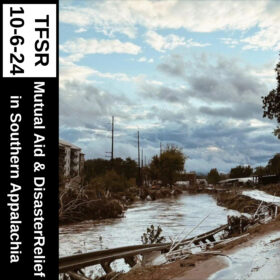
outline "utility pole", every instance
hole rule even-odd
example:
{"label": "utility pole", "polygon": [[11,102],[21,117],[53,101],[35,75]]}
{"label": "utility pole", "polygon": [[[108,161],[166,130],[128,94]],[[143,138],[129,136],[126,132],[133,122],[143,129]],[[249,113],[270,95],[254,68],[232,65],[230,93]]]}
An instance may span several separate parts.
{"label": "utility pole", "polygon": [[110,158],[111,162],[112,169],[113,168],[114,152],[114,116],[112,116],[111,132],[111,150],[110,152],[106,152],[106,154],[110,154],[105,156],[106,157]]}
{"label": "utility pole", "polygon": [[146,186],[146,172],[144,172],[144,151],[142,147],[141,165],[141,181],[144,186]]}
{"label": "utility pole", "polygon": [[112,116],[112,136],[111,151],[111,160],[113,163],[114,155],[114,116]]}
{"label": "utility pole", "polygon": [[162,153],[162,143],[160,141],[160,156]]}
{"label": "utility pole", "polygon": [[139,132],[138,130],[137,136],[138,142],[137,140],[138,146],[138,166],[140,169],[140,141]]}
{"label": "utility pole", "polygon": [[137,184],[140,188],[141,184],[141,173],[140,158],[140,144],[139,129],[137,134],[138,150],[138,173]]}

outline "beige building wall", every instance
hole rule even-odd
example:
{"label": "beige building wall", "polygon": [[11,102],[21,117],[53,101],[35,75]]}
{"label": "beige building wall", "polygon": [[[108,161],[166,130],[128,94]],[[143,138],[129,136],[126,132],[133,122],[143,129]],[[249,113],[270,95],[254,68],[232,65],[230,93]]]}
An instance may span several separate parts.
{"label": "beige building wall", "polygon": [[70,143],[60,139],[59,142],[59,148],[60,156],[59,154],[60,162],[60,167],[63,171],[63,174],[65,178],[74,177],[78,175],[80,175],[80,171],[83,169],[84,163],[84,155],[85,154],[81,153],[81,148]]}

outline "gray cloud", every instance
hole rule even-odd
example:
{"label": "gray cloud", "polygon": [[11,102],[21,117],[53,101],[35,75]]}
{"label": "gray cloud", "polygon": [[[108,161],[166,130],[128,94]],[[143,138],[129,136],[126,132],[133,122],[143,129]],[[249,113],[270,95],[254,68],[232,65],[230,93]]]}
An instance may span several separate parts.
{"label": "gray cloud", "polygon": [[[164,144],[171,143],[175,144],[184,149],[184,152],[190,157],[187,161],[186,166],[187,170],[192,170],[208,172],[210,168],[216,167],[221,171],[226,171],[235,166],[241,164],[249,164],[253,166],[265,165],[270,158],[279,150],[279,141],[271,134],[257,135],[262,132],[262,128],[254,127],[248,127],[246,124],[241,127],[232,127],[226,122],[219,121],[211,124],[202,124],[198,126],[189,125],[180,123],[176,124],[168,123],[162,123],[161,127],[148,128],[140,130],[141,147],[143,147],[145,156],[149,159],[155,154],[159,152],[159,145],[161,141]],[[95,157],[104,157],[106,151],[110,151],[110,132],[108,125],[107,135],[103,134],[97,135],[95,131],[89,129],[81,130],[62,127],[60,133],[62,137],[71,141],[78,145],[83,147],[88,158]],[[116,156],[137,158],[137,145],[136,130],[128,131],[119,127],[116,131],[118,135],[115,139],[115,152]],[[209,149],[209,147],[216,147],[216,150]]]}
{"label": "gray cloud", "polygon": [[224,117],[245,120],[243,119],[258,118],[261,116],[262,112],[262,108],[260,104],[250,103],[245,103],[241,102],[240,104],[236,104],[236,103],[231,106],[215,108],[211,108],[210,106],[201,106],[199,109],[200,112],[207,115],[217,117]]}
{"label": "gray cloud", "polygon": [[[211,60],[205,56],[197,56],[188,61],[184,62],[184,56],[179,57],[178,54],[176,57],[172,56],[167,59],[167,61],[158,65],[157,69],[166,75],[176,77],[187,83],[189,89],[184,91],[184,97],[194,97],[212,103],[216,102],[229,103],[235,102],[260,103],[260,97],[267,92],[266,86],[258,79],[251,74],[248,67],[242,66],[237,60],[231,59],[227,59],[221,56],[212,58]],[[216,61],[213,63],[213,59]]]}
{"label": "gray cloud", "polygon": [[140,93],[139,94],[143,97],[147,97],[151,99],[156,99],[172,103],[183,103],[187,100],[185,99],[184,101],[184,96],[185,94],[183,90],[181,89],[172,88],[167,86],[159,85],[152,85],[142,84],[140,89]]}
{"label": "gray cloud", "polygon": [[175,54],[170,56],[167,62],[164,62],[158,65],[157,64],[157,69],[162,72],[172,76],[179,77],[184,77],[186,73],[185,70],[186,66],[187,66],[183,59],[181,55],[175,55]]}
{"label": "gray cloud", "polygon": [[[237,61],[218,58],[210,61],[208,57],[196,57],[191,61],[185,61],[179,56],[171,56],[170,65],[167,61],[158,66],[159,73],[164,73],[177,80],[186,84],[186,88],[175,87],[170,85],[159,85],[148,83],[140,83],[137,100],[132,101],[119,92],[111,92],[87,83],[73,82],[65,82],[64,86],[60,91],[60,136],[82,147],[88,158],[104,157],[106,151],[110,151],[110,119],[113,114],[120,120],[116,125],[115,146],[115,152],[116,156],[137,158],[136,132],[138,123],[142,125],[140,129],[141,143],[148,160],[159,151],[159,143],[173,143],[183,148],[185,153],[190,157],[187,161],[186,169],[207,172],[212,168],[217,168],[221,171],[227,171],[238,164],[264,165],[279,149],[279,142],[271,133],[273,127],[252,126],[249,120],[253,119],[262,120],[261,96],[266,93],[266,86],[252,76],[249,72],[248,67],[242,66]],[[195,97],[196,103],[192,102]]]}
{"label": "gray cloud", "polygon": [[121,94],[112,94],[108,91],[102,90],[92,85],[87,85],[75,81],[73,82],[66,82],[64,87],[60,89],[60,125],[78,126],[82,126],[90,128],[98,128],[103,121],[109,118],[113,115],[121,117],[127,117],[120,108],[123,106],[131,105],[131,103],[126,97]]}

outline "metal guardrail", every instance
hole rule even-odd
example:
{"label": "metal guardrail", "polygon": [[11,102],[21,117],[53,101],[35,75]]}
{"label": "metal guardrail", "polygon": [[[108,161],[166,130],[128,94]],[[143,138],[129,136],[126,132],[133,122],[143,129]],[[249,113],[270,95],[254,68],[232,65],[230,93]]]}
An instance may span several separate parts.
{"label": "metal guardrail", "polygon": [[59,272],[61,273],[73,270],[77,270],[88,266],[105,263],[107,262],[111,262],[116,259],[124,258],[141,254],[147,253],[153,251],[167,249],[170,245],[169,243],[167,244],[161,244],[143,245],[129,246],[97,251],[65,257],[59,258]]}
{"label": "metal guardrail", "polygon": [[[156,244],[138,245],[122,247],[91,252],[69,256],[59,258],[59,273],[65,273],[71,271],[76,271],[85,267],[93,265],[100,264],[104,267],[107,264],[117,259],[123,258],[129,260],[129,258],[138,255],[143,255],[150,252],[155,251],[163,251],[169,249],[173,243],[163,243],[161,244]],[[213,235],[221,231],[226,229],[229,225],[223,225],[208,232],[198,235],[195,240],[196,242],[203,241],[208,238],[213,238]],[[183,240],[182,243],[185,243],[193,239],[194,237]],[[180,247],[179,243],[177,246]]]}

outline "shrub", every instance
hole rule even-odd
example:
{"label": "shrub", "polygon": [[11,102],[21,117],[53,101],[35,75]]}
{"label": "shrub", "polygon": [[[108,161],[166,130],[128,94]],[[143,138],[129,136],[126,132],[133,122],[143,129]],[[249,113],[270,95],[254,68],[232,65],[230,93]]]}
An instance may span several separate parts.
{"label": "shrub", "polygon": [[162,230],[160,226],[157,227],[157,229],[155,229],[154,225],[150,225],[152,226],[148,227],[146,233],[143,233],[142,237],[141,235],[141,240],[143,244],[150,244],[159,243],[163,243],[166,239],[165,237],[161,236]]}
{"label": "shrub", "polygon": [[124,176],[119,175],[113,170],[105,172],[105,175],[97,177],[91,180],[91,181],[89,185],[89,189],[95,190],[97,194],[102,195],[108,191],[115,193],[118,192],[123,192],[129,188],[130,187],[132,187],[132,182],[131,180],[127,180]]}

